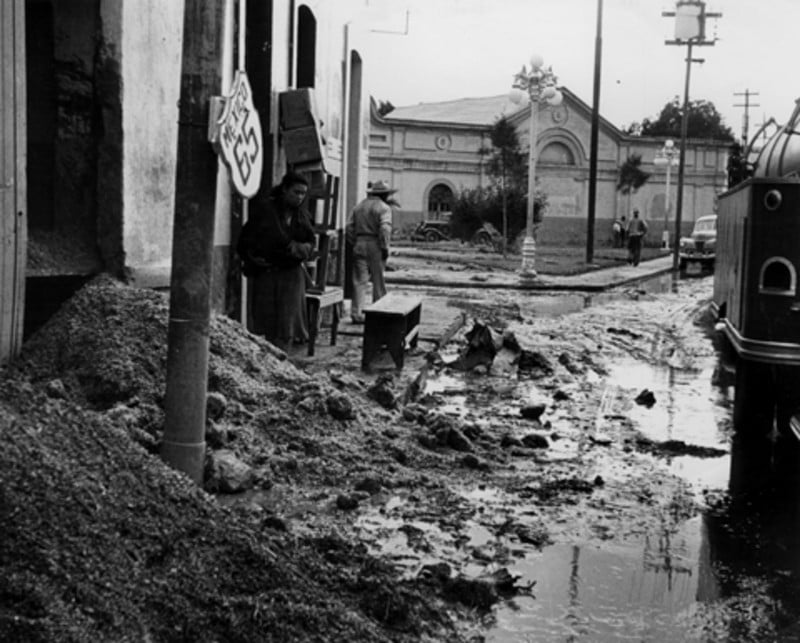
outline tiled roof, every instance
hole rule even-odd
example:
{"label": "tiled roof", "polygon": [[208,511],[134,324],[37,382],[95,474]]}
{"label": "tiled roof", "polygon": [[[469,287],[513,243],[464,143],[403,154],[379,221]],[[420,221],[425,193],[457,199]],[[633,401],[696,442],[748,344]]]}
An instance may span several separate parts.
{"label": "tiled roof", "polygon": [[384,116],[384,120],[406,120],[451,123],[474,125],[492,125],[500,115],[509,116],[522,108],[509,100],[507,95],[476,98],[465,98],[442,102],[430,103],[422,103],[415,105],[396,108]]}

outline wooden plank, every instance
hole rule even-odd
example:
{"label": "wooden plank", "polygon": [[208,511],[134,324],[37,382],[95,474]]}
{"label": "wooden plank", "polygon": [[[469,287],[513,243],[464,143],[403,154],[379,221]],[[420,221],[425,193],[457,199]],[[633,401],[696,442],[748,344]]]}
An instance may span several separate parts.
{"label": "wooden plank", "polygon": [[25,187],[26,148],[25,143],[25,45],[24,0],[13,0],[0,3],[0,361],[4,361],[18,352],[22,339],[22,315],[24,307],[24,276],[26,233],[24,214],[26,200]]}
{"label": "wooden plank", "polygon": [[364,313],[379,313],[389,315],[405,316],[409,314],[416,308],[421,306],[421,299],[417,297],[402,295],[394,293],[390,293],[363,309]]}

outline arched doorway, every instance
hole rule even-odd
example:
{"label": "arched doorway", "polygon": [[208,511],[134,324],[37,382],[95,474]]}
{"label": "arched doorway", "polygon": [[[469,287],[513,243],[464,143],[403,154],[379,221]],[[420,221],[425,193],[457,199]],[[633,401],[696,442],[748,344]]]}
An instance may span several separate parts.
{"label": "arched doorway", "polygon": [[437,183],[429,190],[426,212],[426,218],[429,220],[445,220],[449,219],[451,214],[454,200],[454,195],[452,189],[446,183]]}

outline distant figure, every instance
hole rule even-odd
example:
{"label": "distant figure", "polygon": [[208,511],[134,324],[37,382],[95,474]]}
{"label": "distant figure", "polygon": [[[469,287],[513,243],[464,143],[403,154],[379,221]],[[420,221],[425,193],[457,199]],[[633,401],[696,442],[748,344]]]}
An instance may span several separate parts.
{"label": "distant figure", "polygon": [[620,220],[621,224],[620,247],[622,248],[626,247],[627,231],[627,224],[626,217],[623,215]]}
{"label": "distant figure", "polygon": [[397,203],[389,197],[398,190],[391,189],[383,180],[371,183],[367,190],[367,197],[357,204],[351,213],[346,228],[347,241],[353,248],[352,296],[351,317],[352,322],[359,324],[364,322],[363,307],[367,283],[372,282],[372,301],[375,302],[386,294],[384,275],[384,267],[388,258],[392,228],[392,206]]}
{"label": "distant figure", "polygon": [[632,218],[627,227],[628,255],[628,263],[638,267],[640,261],[643,238],[649,228],[646,223],[639,218],[639,209],[633,209]]}
{"label": "distant figure", "polygon": [[614,220],[612,225],[613,243],[613,247],[618,248],[623,247],[622,238],[624,233],[623,222],[618,218]]}

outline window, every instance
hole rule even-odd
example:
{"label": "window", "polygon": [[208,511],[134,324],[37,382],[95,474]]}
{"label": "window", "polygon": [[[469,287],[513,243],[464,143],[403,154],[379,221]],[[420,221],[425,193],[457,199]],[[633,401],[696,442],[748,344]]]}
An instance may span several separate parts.
{"label": "window", "polygon": [[542,164],[563,165],[568,165],[572,166],[576,165],[574,156],[572,152],[565,144],[558,142],[552,142],[545,146],[539,156],[539,160]]}
{"label": "window", "polygon": [[452,206],[454,199],[453,193],[450,187],[444,184],[436,184],[431,188],[428,198],[428,212],[431,219],[443,218],[449,215],[452,210]]}
{"label": "window", "polygon": [[796,272],[792,264],[784,258],[779,257],[775,257],[766,261],[762,267],[759,282],[759,292],[762,294],[769,294],[794,296],[796,287]]}

